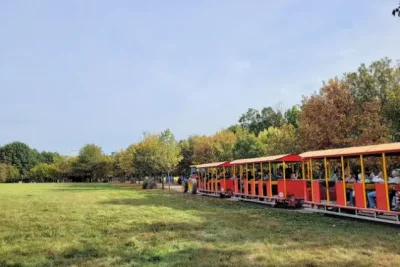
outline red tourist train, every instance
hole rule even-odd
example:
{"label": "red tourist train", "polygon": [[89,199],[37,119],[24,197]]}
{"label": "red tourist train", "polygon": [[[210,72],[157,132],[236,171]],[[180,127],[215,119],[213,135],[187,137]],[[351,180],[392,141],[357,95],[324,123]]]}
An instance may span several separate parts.
{"label": "red tourist train", "polygon": [[283,206],[307,209],[311,211],[396,224],[400,224],[400,143],[385,144],[306,152],[299,155],[291,154],[245,159],[196,165],[196,171],[194,176],[196,180],[197,192],[204,195],[236,198],[240,200],[278,206]]}

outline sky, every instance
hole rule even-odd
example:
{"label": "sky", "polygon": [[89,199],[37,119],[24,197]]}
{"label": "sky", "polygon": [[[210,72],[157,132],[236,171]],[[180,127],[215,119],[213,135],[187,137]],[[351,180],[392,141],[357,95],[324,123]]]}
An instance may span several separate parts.
{"label": "sky", "polygon": [[198,1],[176,0],[117,1],[89,0],[54,1],[50,0],[27,1],[0,1],[0,145],[19,140],[39,150],[56,151],[63,154],[73,154],[86,143],[96,143],[107,153],[119,150],[139,141],[144,132],[161,132],[169,127],[179,140],[194,134],[210,134],[236,123],[246,109],[280,105],[286,108],[301,102],[302,96],[318,91],[323,81],[356,69],[362,62],[367,64],[386,56],[394,60],[400,59],[400,18],[391,16],[391,12],[398,4],[398,0],[338,0],[332,1],[310,0],[301,1],[295,0],[208,0]]}

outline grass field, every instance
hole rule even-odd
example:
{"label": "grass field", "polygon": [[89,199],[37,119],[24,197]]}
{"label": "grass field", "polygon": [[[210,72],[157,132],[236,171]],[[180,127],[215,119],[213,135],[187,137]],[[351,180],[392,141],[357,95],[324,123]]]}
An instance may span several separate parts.
{"label": "grass field", "polygon": [[251,204],[161,191],[143,191],[138,188],[125,188],[104,184],[8,184],[0,186],[0,266],[294,266],[305,266],[309,267],[324,266],[400,266],[400,229],[390,226],[327,217],[311,214],[304,214],[286,210],[268,208]]}

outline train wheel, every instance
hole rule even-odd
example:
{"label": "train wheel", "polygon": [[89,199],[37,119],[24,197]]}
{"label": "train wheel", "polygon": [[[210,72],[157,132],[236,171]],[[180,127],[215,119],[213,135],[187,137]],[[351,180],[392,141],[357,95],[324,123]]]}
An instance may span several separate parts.
{"label": "train wheel", "polygon": [[296,202],[295,207],[298,208],[302,208],[302,203],[300,202]]}

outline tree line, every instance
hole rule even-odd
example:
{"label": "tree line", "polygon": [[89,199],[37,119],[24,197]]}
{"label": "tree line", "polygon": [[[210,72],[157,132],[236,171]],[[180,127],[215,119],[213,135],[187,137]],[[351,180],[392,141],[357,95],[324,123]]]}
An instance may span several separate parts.
{"label": "tree line", "polygon": [[145,133],[141,141],[111,155],[105,155],[99,146],[89,144],[82,147],[77,157],[68,157],[50,152],[39,152],[22,143],[16,142],[0,147],[0,182],[10,182],[23,179],[45,182],[69,179],[88,182],[108,180],[113,177],[126,178],[163,175],[170,173],[177,175],[189,175],[190,165],[210,162],[229,161],[236,159],[291,153],[299,153],[305,151],[400,141],[400,64],[394,64],[389,58],[383,58],[368,65],[361,64],[357,70],[335,77],[323,83],[320,90],[309,96],[304,96],[300,103],[286,110],[280,107],[266,107],[259,110],[250,107],[239,119],[238,123],[209,136],[201,135],[193,135],[183,140],[177,141],[171,131],[167,130],[161,133]]}

